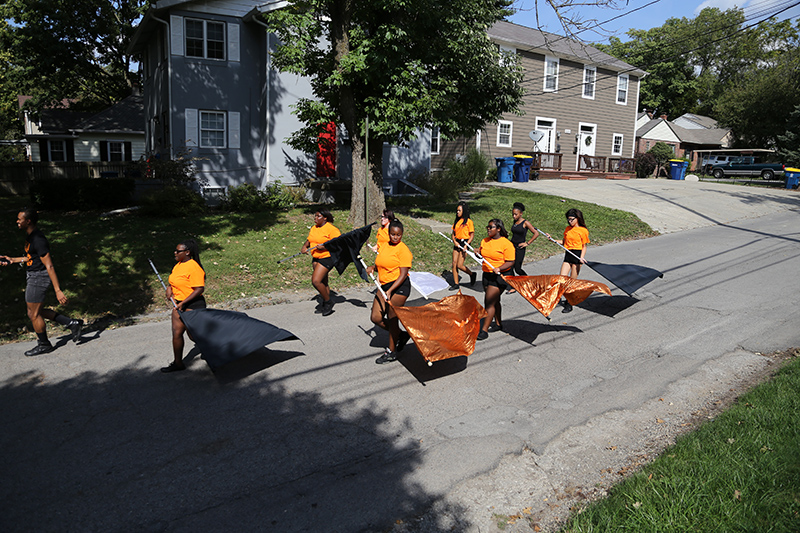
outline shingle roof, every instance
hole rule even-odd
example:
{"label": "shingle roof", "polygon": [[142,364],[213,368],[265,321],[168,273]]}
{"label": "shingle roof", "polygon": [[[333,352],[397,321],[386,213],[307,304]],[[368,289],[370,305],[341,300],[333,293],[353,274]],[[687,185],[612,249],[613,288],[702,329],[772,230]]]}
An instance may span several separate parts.
{"label": "shingle roof", "polygon": [[707,129],[712,129],[717,127],[717,121],[710,117],[687,113],[677,118],[688,120],[700,126]]}
{"label": "shingle roof", "polygon": [[126,133],[144,133],[145,123],[143,97],[139,95],[131,95],[108,108],[86,119],[75,128],[76,131],[96,131]]}
{"label": "shingle roof", "polygon": [[690,129],[684,128],[664,119],[658,118],[651,120],[636,130],[636,137],[645,137],[654,128],[663,122],[669,127],[682,143],[686,143],[702,145],[722,145],[725,137],[729,134],[730,130],[718,128],[696,129]]}
{"label": "shingle roof", "polygon": [[646,72],[599,50],[587,44],[559,35],[503,21],[494,24],[488,32],[491,39],[517,45],[517,47],[534,49],[565,58],[570,58],[586,63],[599,66],[620,72],[626,72],[639,76],[645,76]]}

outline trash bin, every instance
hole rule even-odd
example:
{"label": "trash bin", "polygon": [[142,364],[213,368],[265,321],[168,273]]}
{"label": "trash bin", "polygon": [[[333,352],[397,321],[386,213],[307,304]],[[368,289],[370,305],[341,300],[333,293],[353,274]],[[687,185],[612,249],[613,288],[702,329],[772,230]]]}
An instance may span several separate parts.
{"label": "trash bin", "polygon": [[531,166],[532,168],[533,159],[531,156],[521,155],[514,156],[515,161],[514,170],[514,180],[518,182],[528,182]]}
{"label": "trash bin", "polygon": [[676,160],[672,159],[674,160],[670,160],[670,169],[671,179],[676,180],[685,180],[685,172],[688,166],[688,161],[680,160]]}
{"label": "trash bin", "polygon": [[786,181],[785,189],[793,189],[797,188],[800,183],[800,169],[796,168],[785,168],[784,170]]}
{"label": "trash bin", "polygon": [[513,181],[512,176],[516,159],[513,157],[496,157],[497,175],[497,182],[510,183]]}

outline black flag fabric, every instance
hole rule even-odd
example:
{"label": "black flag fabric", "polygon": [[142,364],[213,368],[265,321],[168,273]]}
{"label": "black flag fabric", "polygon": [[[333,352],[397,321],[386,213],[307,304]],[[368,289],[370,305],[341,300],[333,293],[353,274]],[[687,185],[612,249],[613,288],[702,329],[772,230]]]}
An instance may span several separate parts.
{"label": "black flag fabric", "polygon": [[663,273],[655,269],[643,266],[628,264],[607,264],[588,261],[585,263],[603,277],[619,288],[630,296],[637,290],[657,278],[663,278]]}
{"label": "black flag fabric", "polygon": [[240,312],[206,308],[180,312],[180,317],[210,368],[214,370],[223,365],[245,356],[271,343],[286,340],[300,340],[295,335],[288,331],[249,316]]}
{"label": "black flag fabric", "polygon": [[374,223],[351,231],[324,243],[325,249],[329,251],[333,260],[337,272],[341,275],[350,263],[354,264],[359,274],[363,280],[369,282],[370,280],[363,265],[359,259],[360,251],[369,238],[371,233],[371,227]]}

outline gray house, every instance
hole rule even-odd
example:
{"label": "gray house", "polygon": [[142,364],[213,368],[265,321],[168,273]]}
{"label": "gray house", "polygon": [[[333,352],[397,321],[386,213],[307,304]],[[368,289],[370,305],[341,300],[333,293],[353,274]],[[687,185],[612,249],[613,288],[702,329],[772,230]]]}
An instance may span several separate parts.
{"label": "gray house", "polygon": [[[267,32],[261,18],[263,14],[285,6],[287,1],[227,0],[162,0],[153,2],[133,37],[130,52],[141,54],[145,108],[146,151],[171,156],[187,155],[195,158],[199,173],[212,186],[231,186],[249,182],[261,187],[277,181],[292,185],[314,177],[349,179],[351,166],[345,140],[347,134],[337,127],[337,149],[330,153],[303,153],[288,146],[284,140],[301,126],[289,107],[300,97],[313,97],[308,80],[292,74],[281,73],[272,68],[271,55],[277,44],[275,35]],[[418,168],[429,169],[429,136],[424,135],[405,148],[385,146],[384,176],[388,185]]]}
{"label": "gray house", "polygon": [[[496,123],[487,125],[472,138],[451,141],[437,140],[435,133],[432,148],[432,167],[441,168],[447,160],[473,146],[490,157],[508,157],[520,152],[540,154],[541,167],[557,173],[570,173],[584,171],[609,170],[608,163],[630,158],[634,155],[639,83],[645,72],[590,46],[565,37],[507,22],[498,22],[489,29],[489,37],[503,50],[516,54],[524,70],[524,84],[526,91],[522,108],[524,116],[508,114]],[[534,129],[542,134],[538,141],[533,141],[529,135]]]}

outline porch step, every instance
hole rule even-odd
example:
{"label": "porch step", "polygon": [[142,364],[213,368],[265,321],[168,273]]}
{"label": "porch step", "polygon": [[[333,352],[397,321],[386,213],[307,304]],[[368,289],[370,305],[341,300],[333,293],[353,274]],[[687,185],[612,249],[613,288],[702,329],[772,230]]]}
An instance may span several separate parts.
{"label": "porch step", "polygon": [[629,180],[631,176],[619,174],[609,174],[605,176],[605,179],[618,180]]}
{"label": "porch step", "polygon": [[588,178],[587,176],[579,175],[572,175],[566,174],[561,176],[561,179],[568,180],[587,180]]}

